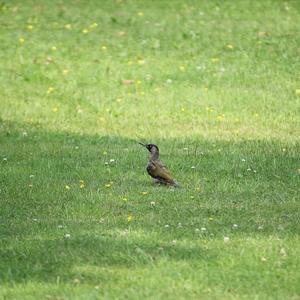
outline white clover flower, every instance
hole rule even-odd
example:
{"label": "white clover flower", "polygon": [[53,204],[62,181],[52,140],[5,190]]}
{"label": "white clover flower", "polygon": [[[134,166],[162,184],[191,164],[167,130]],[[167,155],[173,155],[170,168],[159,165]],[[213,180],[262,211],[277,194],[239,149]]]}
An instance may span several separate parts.
{"label": "white clover flower", "polygon": [[58,225],[57,227],[60,229],[64,228],[63,227],[63,225]]}
{"label": "white clover flower", "polygon": [[177,242],[177,240],[173,240],[172,242],[172,246],[173,244],[175,246]]}
{"label": "white clover flower", "polygon": [[156,205],[155,201],[151,201],[150,204],[151,207],[154,207]]}
{"label": "white clover flower", "polygon": [[110,161],[109,159],[110,163],[114,163],[115,161],[115,159],[110,159]]}
{"label": "white clover flower", "polygon": [[193,166],[192,165],[191,169],[195,169],[197,167]]}
{"label": "white clover flower", "polygon": [[169,228],[169,225],[167,224],[163,227],[168,228]]}
{"label": "white clover flower", "polygon": [[178,228],[182,228],[182,224],[180,223],[178,223]]}
{"label": "white clover flower", "polygon": [[204,231],[208,230],[204,227],[202,227],[201,230],[202,232],[206,232]]}
{"label": "white clover flower", "polygon": [[195,231],[197,233],[201,232],[200,231],[199,228],[196,228]]}
{"label": "white clover flower", "polygon": [[237,224],[233,224],[232,228],[233,227],[235,229],[239,228],[238,227],[238,225]]}
{"label": "white clover flower", "polygon": [[28,135],[28,134],[25,130],[22,134],[23,137],[27,137]]}
{"label": "white clover flower", "polygon": [[241,160],[242,162],[246,162],[246,159],[242,158]]}
{"label": "white clover flower", "polygon": [[70,239],[71,237],[72,236],[68,233],[67,232],[64,236],[65,239]]}

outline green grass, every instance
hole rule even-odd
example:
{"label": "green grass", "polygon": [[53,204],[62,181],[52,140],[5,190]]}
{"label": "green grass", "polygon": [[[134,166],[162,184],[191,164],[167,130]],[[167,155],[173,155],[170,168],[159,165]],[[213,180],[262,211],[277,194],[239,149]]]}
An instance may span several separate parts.
{"label": "green grass", "polygon": [[[299,197],[300,75],[299,44],[300,4],[296,1],[77,1],[26,1],[2,1],[0,8],[0,285],[0,299],[300,299],[300,212]],[[156,143],[160,147],[162,158],[182,187],[174,189],[154,185],[146,173],[147,152],[136,141]],[[133,80],[129,85],[123,80]]]}

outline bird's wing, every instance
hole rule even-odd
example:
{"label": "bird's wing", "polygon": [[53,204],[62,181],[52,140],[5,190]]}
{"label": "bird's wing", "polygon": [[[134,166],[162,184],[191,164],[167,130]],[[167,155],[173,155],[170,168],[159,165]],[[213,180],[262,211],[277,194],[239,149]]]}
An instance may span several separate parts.
{"label": "bird's wing", "polygon": [[159,160],[154,160],[156,161],[152,161],[152,162],[155,167],[153,170],[153,174],[156,178],[157,177],[164,179],[168,181],[173,181],[173,180],[170,173],[164,164]]}

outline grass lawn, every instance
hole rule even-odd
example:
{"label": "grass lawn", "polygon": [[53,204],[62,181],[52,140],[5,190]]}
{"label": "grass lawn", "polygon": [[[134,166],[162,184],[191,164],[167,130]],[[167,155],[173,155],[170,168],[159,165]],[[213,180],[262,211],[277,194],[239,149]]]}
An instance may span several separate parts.
{"label": "grass lawn", "polygon": [[[300,155],[300,32],[300,1],[257,1],[184,1],[92,0],[16,1],[0,2],[0,295],[0,299],[208,299],[300,299],[300,205],[299,201]],[[158,144],[161,156],[181,186],[177,189],[154,185],[145,170],[148,154],[137,141]]]}

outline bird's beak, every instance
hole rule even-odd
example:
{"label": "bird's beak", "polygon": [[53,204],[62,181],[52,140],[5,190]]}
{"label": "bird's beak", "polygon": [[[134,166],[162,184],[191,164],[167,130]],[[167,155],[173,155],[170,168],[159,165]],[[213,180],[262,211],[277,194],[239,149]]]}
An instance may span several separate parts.
{"label": "bird's beak", "polygon": [[146,145],[140,142],[138,142],[139,144],[145,147],[146,147]]}

